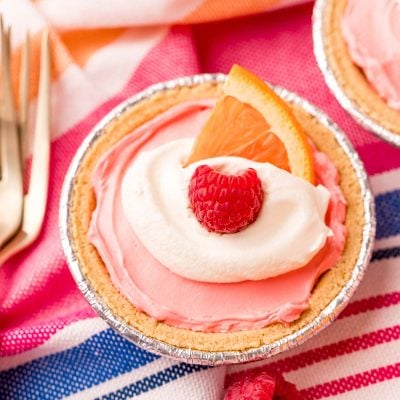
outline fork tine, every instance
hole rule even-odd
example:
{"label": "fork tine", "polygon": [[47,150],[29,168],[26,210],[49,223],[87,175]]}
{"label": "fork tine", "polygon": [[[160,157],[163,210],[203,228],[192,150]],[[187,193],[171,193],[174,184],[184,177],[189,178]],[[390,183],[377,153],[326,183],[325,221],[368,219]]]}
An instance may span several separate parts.
{"label": "fork tine", "polygon": [[2,25],[1,38],[1,50],[2,68],[3,80],[2,85],[3,93],[3,118],[7,120],[15,120],[15,113],[14,104],[12,96],[11,82],[10,61],[10,43],[11,35],[9,29],[4,29],[4,25]]}
{"label": "fork tine", "polygon": [[25,197],[24,212],[23,229],[30,234],[32,240],[36,237],[40,230],[43,220],[45,212],[47,199],[50,153],[50,61],[49,38],[49,33],[47,30],[42,33],[40,67],[39,88],[37,104],[36,122],[32,142],[32,156],[31,175],[29,185],[29,192]]}
{"label": "fork tine", "polygon": [[23,166],[28,152],[27,122],[28,114],[29,79],[30,51],[30,37],[27,31],[25,41],[23,45],[21,56],[20,78],[19,97],[19,113],[18,118],[20,138],[21,150],[21,158],[22,164]]}
{"label": "fork tine", "polygon": [[1,149],[1,160],[2,178],[0,182],[0,208],[7,211],[2,213],[0,221],[0,248],[17,232],[22,220],[23,198],[23,181],[18,132],[17,128],[15,108],[14,108],[11,82],[10,59],[10,30],[5,30],[2,24],[1,37],[1,66],[2,74],[1,129],[0,135]]}
{"label": "fork tine", "polygon": [[3,87],[3,119],[11,121],[15,121],[16,116],[13,97],[11,82],[10,59],[10,47],[11,33],[9,28],[2,30],[2,59]]}

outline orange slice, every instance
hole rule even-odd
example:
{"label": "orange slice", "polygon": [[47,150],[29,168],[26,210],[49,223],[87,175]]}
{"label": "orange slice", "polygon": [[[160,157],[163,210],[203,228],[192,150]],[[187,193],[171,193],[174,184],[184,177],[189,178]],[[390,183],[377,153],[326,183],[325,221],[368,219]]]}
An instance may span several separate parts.
{"label": "orange slice", "polygon": [[223,87],[223,93],[195,141],[186,165],[203,159],[221,156],[238,156],[260,162],[268,162],[286,170],[312,183],[314,182],[314,173],[312,152],[307,137],[287,104],[262,80],[238,65],[234,65],[231,70]]}

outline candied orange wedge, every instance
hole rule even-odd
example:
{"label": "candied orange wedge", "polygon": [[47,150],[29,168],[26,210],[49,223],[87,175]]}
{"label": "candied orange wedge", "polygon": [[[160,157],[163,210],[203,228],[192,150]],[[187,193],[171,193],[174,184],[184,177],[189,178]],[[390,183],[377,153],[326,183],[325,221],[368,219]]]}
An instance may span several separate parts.
{"label": "candied orange wedge", "polygon": [[314,172],[312,152],[307,137],[289,107],[264,81],[240,66],[234,64],[222,88],[223,94],[217,102],[208,119],[196,139],[187,161],[186,165],[205,159],[220,156],[237,156],[260,162],[268,162],[310,182],[314,184]]}

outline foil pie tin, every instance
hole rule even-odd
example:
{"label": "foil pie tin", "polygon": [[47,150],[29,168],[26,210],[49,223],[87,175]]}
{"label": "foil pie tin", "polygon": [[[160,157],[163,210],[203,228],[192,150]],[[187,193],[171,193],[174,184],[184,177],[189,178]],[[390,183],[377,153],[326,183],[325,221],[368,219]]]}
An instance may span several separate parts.
{"label": "foil pie tin", "polygon": [[314,48],[314,53],[319,67],[323,75],[327,85],[343,108],[363,127],[380,138],[396,146],[400,147],[400,135],[384,127],[368,115],[359,107],[357,103],[348,96],[345,89],[337,79],[328,59],[325,46],[325,41],[324,24],[327,19],[327,14],[328,2],[333,0],[316,0],[313,11],[312,24],[312,28]]}
{"label": "foil pie tin", "polygon": [[81,162],[84,157],[96,141],[103,133],[105,127],[119,116],[138,103],[158,92],[178,87],[191,86],[203,83],[219,83],[225,81],[225,74],[203,74],[178,79],[154,85],[123,102],[102,119],[82,143],[75,156],[66,175],[61,196],[59,221],[62,246],[71,272],[80,290],[93,308],[109,325],[124,337],[135,344],[149,351],[165,356],[187,362],[206,365],[221,365],[242,363],[264,359],[275,355],[302,343],[330,324],[346,305],[362,279],[370,259],[375,232],[375,223],[374,202],[365,170],[356,152],[344,134],[325,114],[297,95],[281,88],[273,88],[282,98],[301,107],[316,118],[331,131],[349,158],[358,176],[363,202],[365,217],[365,224],[363,231],[361,250],[350,279],[340,292],[315,319],[301,329],[274,342],[260,347],[242,351],[208,352],[176,347],[146,336],[132,327],[112,312],[108,306],[93,288],[83,272],[83,268],[76,256],[70,226],[70,208],[71,196],[75,178]]}

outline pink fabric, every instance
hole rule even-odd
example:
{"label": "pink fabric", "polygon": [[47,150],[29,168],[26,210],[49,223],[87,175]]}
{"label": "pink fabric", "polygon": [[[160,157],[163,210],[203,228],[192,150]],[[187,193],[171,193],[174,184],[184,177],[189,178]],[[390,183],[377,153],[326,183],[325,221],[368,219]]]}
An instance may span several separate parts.
{"label": "pink fabric", "polygon": [[[12,259],[0,269],[0,356],[8,356],[36,348],[76,321],[94,317],[94,313],[78,290],[65,263],[60,244],[57,224],[60,190],[63,178],[74,153],[83,139],[102,116],[123,100],[151,84],[180,76],[203,72],[227,72],[234,62],[246,67],[273,84],[282,86],[299,94],[323,109],[347,134],[359,151],[369,173],[376,176],[389,170],[400,168],[400,151],[377,139],[358,125],[339,105],[326,86],[313,56],[311,30],[312,3],[234,20],[168,28],[129,73],[129,78],[111,95],[102,100],[69,128],[56,133],[52,146],[51,177],[48,209],[42,233],[35,244]],[[399,283],[396,287],[397,270],[394,261],[389,260],[372,266],[355,298],[337,321],[323,333],[300,348],[264,363],[287,374],[288,378],[301,388],[306,399],[318,399],[346,392],[346,399],[359,399],[358,390],[372,387],[378,383],[386,385],[382,391],[388,399],[400,397],[400,369],[391,346],[399,339],[398,313],[399,301]],[[55,119],[79,101],[79,87],[71,95],[53,99],[53,115]],[[337,367],[335,373],[324,375],[327,368],[321,368],[317,374],[310,373],[312,366],[328,362]],[[365,348],[391,359],[385,363],[373,355],[365,362]],[[81,73],[82,80],[94,86],[108,83],[93,81],[87,69]],[[229,368],[226,384],[230,382],[241,367]],[[13,11],[2,9],[7,18],[7,11],[15,21],[22,24]],[[65,85],[67,79],[65,71],[57,79]],[[362,392],[365,399],[373,399]],[[394,238],[394,245],[399,246],[399,242]]]}

